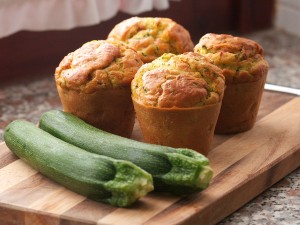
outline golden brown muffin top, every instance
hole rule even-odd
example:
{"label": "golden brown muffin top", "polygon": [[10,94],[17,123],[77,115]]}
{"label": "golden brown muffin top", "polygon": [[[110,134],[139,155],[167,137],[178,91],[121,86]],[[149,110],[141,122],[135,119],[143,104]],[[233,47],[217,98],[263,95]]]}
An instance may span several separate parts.
{"label": "golden brown muffin top", "polygon": [[64,57],[55,71],[55,75],[56,83],[65,89],[70,89],[84,92],[85,93],[92,93],[100,89],[106,89],[129,86],[137,71],[143,64],[136,51],[132,49],[120,42],[104,40],[94,40],[86,43],[80,48]]}
{"label": "golden brown muffin top", "polygon": [[263,75],[267,73],[268,69],[268,63],[264,60],[262,47],[259,44],[252,40],[240,37],[236,37],[231,35],[225,34],[214,34],[210,33],[205,35],[200,39],[199,43],[195,46],[194,51],[203,55],[208,58],[211,62],[219,67],[223,70],[223,74],[226,80],[226,84],[248,82],[259,80]]}
{"label": "golden brown muffin top", "polygon": [[119,40],[124,42],[134,49],[139,53],[141,58],[144,63],[150,62],[165,53],[169,53],[180,54],[184,52],[193,51],[194,44],[191,39],[189,32],[183,27],[172,20],[168,18],[137,17],[132,17],[117,24],[111,31],[108,36],[108,38]]}
{"label": "golden brown muffin top", "polygon": [[132,98],[139,103],[144,105],[165,108],[187,108],[218,103],[222,100],[224,89],[224,78],[221,69],[211,63],[199,54],[190,52],[179,55],[177,55],[170,53],[166,53],[150,63],[145,64],[139,69],[134,78],[131,85],[132,94]]}

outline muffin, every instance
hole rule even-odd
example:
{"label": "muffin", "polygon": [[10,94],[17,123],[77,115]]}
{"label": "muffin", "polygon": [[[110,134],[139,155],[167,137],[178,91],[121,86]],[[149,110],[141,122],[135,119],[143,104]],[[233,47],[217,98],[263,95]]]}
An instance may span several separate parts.
{"label": "muffin", "polygon": [[252,40],[240,37],[236,37],[228,34],[214,34],[210,33],[203,36],[195,47],[194,51],[203,55],[213,63],[222,69],[223,74],[225,77],[226,88],[218,121],[215,129],[216,133],[225,134],[236,133],[249,130],[254,126],[256,119],[268,71],[268,65],[263,56],[263,49],[259,44]]}
{"label": "muffin", "polygon": [[62,103],[64,111],[72,113],[90,124],[98,128],[121,136],[128,137],[132,134],[135,117],[131,96],[130,84],[136,72],[143,64],[136,51],[132,49],[120,42],[104,40],[94,40],[86,43],[80,48],[64,57],[55,71],[55,76],[56,84],[60,99]]}
{"label": "muffin", "polygon": [[137,17],[132,17],[117,24],[111,31],[108,36],[108,39],[115,39],[121,41],[125,43],[138,52],[141,58],[144,63],[150,62],[165,53],[170,53],[179,54],[193,50],[194,45],[191,39],[189,32],[183,27],[172,20],[168,18]]}
{"label": "muffin", "polygon": [[132,97],[137,118],[145,141],[149,143],[158,144],[173,147],[191,148],[205,155],[209,152],[211,145],[224,91],[225,82],[221,69],[211,63],[199,54],[191,52],[178,55],[170,53],[166,53],[150,63],[145,64],[139,69],[134,78],[131,85]]}

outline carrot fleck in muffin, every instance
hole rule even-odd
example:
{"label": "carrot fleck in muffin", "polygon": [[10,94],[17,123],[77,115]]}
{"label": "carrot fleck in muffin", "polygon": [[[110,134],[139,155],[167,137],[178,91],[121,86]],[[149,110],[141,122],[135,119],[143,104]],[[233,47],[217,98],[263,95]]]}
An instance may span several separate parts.
{"label": "carrot fleck in muffin", "polygon": [[96,127],[119,135],[129,137],[132,131],[134,122],[134,111],[131,99],[131,95],[130,84],[135,74],[143,63],[139,57],[136,51],[128,47],[121,42],[104,40],[94,40],[86,43],[80,48],[64,57],[55,71],[55,78],[58,91],[64,110],[77,116]]}
{"label": "carrot fleck in muffin", "polygon": [[220,114],[219,117],[216,128],[216,133],[235,133],[245,131],[251,129],[254,125],[259,107],[268,70],[268,65],[263,56],[263,49],[259,44],[252,40],[240,37],[236,37],[228,34],[214,34],[210,33],[203,36],[195,47],[194,51],[203,55],[214,64],[221,68],[224,76],[225,76],[226,88]]}
{"label": "carrot fleck in muffin", "polygon": [[144,63],[150,62],[165,53],[170,53],[179,54],[193,50],[194,45],[191,39],[189,32],[185,28],[174,21],[168,18],[137,17],[132,17],[117,24],[111,31],[108,36],[108,39],[115,39],[121,41],[125,43],[138,52],[141,58]]}
{"label": "carrot fleck in muffin", "polygon": [[220,69],[208,61],[199,54],[191,52],[177,55],[168,52],[150,63],[144,64],[137,72],[131,84],[132,96],[137,117],[140,124],[143,135],[146,142],[176,147],[185,147],[194,149],[206,155],[210,149],[215,126],[219,112],[224,90],[224,78]]}

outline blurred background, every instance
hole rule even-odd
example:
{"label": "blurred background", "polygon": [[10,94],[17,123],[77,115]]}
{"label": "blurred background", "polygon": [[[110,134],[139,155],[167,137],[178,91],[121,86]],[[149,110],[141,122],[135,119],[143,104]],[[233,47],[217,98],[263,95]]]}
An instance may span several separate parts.
{"label": "blurred background", "polygon": [[[186,28],[190,33],[195,45],[205,33],[227,33],[250,38],[261,44],[265,51],[265,56],[270,65],[267,82],[296,88],[300,88],[300,0],[294,0],[132,0],[0,0],[0,141],[3,141],[3,130],[7,124],[16,119],[24,119],[36,123],[42,113],[48,110],[61,107],[56,89],[53,75],[56,67],[64,56],[80,47],[85,42],[98,39],[105,39],[113,26],[123,20],[133,16],[169,17]],[[284,224],[299,224],[299,210],[300,168],[259,197],[225,220],[220,224]]]}
{"label": "blurred background", "polygon": [[296,0],[212,0],[208,1],[196,0],[87,0],[62,0],[37,1],[31,0],[0,0],[0,77],[2,82],[7,79],[40,76],[53,74],[56,66],[66,54],[78,48],[85,42],[96,39],[106,39],[107,35],[114,25],[127,18],[134,16],[146,16],[169,17],[185,27],[190,33],[196,44],[202,35],[209,32],[220,33],[229,33],[249,37],[260,42],[265,49],[267,57],[274,57],[278,50],[290,48],[294,42],[299,43],[298,38],[300,34],[300,2]]}

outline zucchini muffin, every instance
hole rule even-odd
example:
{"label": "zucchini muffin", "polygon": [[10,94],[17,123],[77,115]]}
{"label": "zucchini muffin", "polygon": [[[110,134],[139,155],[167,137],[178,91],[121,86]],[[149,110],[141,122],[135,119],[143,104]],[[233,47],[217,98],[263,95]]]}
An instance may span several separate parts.
{"label": "zucchini muffin", "polygon": [[125,43],[138,52],[141,58],[144,63],[150,62],[165,53],[170,53],[179,54],[193,50],[194,45],[191,39],[189,32],[182,26],[178,24],[174,21],[168,18],[137,17],[132,17],[117,24],[111,31],[108,36],[108,39],[115,39],[121,41]]}
{"label": "zucchini muffin", "polygon": [[195,47],[194,51],[203,55],[214,64],[221,68],[224,76],[225,76],[226,88],[218,121],[216,127],[216,133],[220,133],[225,134],[242,132],[250,129],[254,126],[256,119],[265,83],[268,71],[268,65],[263,56],[263,49],[259,44],[252,40],[240,37],[236,37],[228,34],[214,34],[210,33],[203,36]]}
{"label": "zucchini muffin", "polygon": [[172,147],[183,147],[193,149],[205,155],[209,152],[223,96],[225,83],[221,69],[211,63],[199,54],[191,52],[178,55],[170,53],[166,53],[150,63],[145,64],[139,69],[134,78],[131,85],[132,97],[136,113],[143,135],[145,141],[149,143],[164,145]]}
{"label": "zucchini muffin", "polygon": [[94,40],[86,43],[80,48],[64,57],[55,71],[55,77],[57,89],[63,106],[64,111],[72,113],[90,124],[98,128],[121,136],[128,137],[131,135],[135,119],[133,106],[131,96],[130,84],[136,72],[143,64],[136,51],[132,49],[120,42],[104,40]]}

